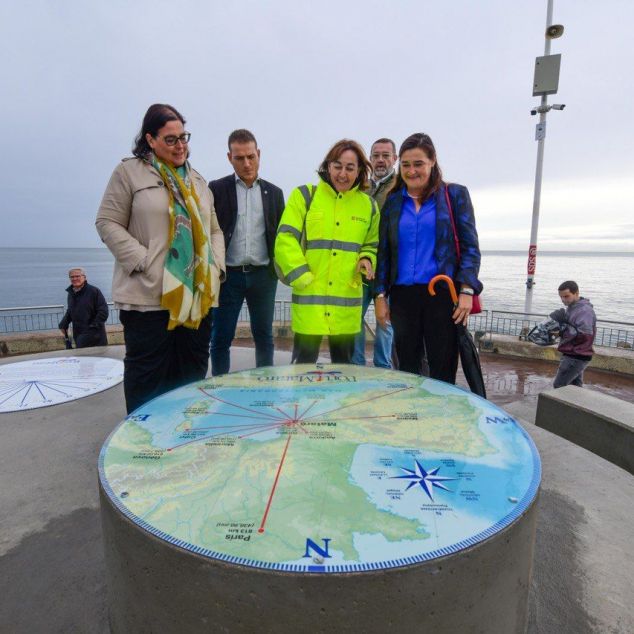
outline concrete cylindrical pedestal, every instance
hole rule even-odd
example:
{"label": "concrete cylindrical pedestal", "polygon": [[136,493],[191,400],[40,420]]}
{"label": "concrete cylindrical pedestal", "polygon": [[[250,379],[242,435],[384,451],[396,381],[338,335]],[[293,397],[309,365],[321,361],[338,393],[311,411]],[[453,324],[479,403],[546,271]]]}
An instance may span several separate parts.
{"label": "concrete cylindrical pedestal", "polygon": [[103,445],[99,463],[101,502],[113,632],[365,632],[406,631],[513,633],[525,630],[535,527],[535,503],[540,481],[540,460],[532,441],[516,422],[493,404],[451,385],[401,372],[357,366],[309,364],[254,369],[190,384],[151,401],[126,418]]}
{"label": "concrete cylindrical pedestal", "polygon": [[380,632],[390,631],[431,632],[479,632],[507,634],[525,631],[536,518],[536,497],[523,514],[510,525],[487,540],[448,556],[405,567],[359,573],[332,574],[303,574],[269,571],[213,560],[174,546],[150,534],[132,522],[118,509],[100,486],[101,506],[109,591],[110,620],[113,634],[152,632],[170,633],[223,632]]}

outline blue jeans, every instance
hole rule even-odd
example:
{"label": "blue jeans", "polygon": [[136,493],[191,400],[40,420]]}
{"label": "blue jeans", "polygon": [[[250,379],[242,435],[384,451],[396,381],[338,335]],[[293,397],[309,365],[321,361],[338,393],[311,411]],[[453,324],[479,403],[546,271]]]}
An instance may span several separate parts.
{"label": "blue jeans", "polygon": [[[392,326],[388,323],[386,329],[381,328],[377,323],[376,325],[373,358],[374,367],[392,368],[392,353],[393,331]],[[365,334],[364,319],[373,295],[373,286],[363,283],[363,302],[362,309],[361,330],[355,337],[352,363],[358,365],[366,365],[365,354]]]}
{"label": "blue jeans", "polygon": [[579,387],[583,387],[583,372],[590,362],[590,360],[586,360],[576,359],[562,354],[557,374],[554,381],[553,388],[559,388],[568,385],[574,385]]}
{"label": "blue jeans", "polygon": [[227,270],[227,278],[221,286],[218,308],[213,309],[211,336],[211,354],[212,376],[226,374],[230,368],[230,348],[235,335],[237,323],[242,306],[245,299],[249,310],[251,331],[255,345],[256,367],[273,366],[274,346],[272,328],[277,282],[277,278],[273,277],[268,267],[257,267],[246,273],[239,270]]}

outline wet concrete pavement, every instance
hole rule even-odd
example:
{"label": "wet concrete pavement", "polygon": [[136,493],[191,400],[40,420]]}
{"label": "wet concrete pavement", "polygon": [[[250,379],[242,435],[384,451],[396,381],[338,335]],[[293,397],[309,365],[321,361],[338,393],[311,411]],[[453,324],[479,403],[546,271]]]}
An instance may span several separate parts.
{"label": "wet concrete pavement", "polygon": [[[551,388],[558,365],[548,361],[505,356],[498,354],[482,352],[480,356],[488,399],[501,406],[522,400],[526,406],[536,407],[539,393]],[[634,403],[634,377],[601,370],[590,369],[584,373],[585,387]],[[292,340],[279,338],[276,342],[276,349],[285,350],[292,350]],[[467,383],[460,368],[457,377],[457,384],[468,390]],[[366,359],[372,359],[372,344],[366,346]],[[238,345],[246,347],[252,344],[246,340],[240,340]],[[322,356],[329,357],[327,347],[322,345]]]}
{"label": "wet concrete pavement", "polygon": [[[528,404],[536,406],[539,393],[551,388],[558,366],[550,362],[507,357],[490,353],[481,353],[481,360],[488,399],[501,406],[522,399]],[[631,402],[634,401],[634,378],[606,371],[590,369],[584,373],[585,387]],[[467,385],[461,372],[457,382],[465,387]]]}

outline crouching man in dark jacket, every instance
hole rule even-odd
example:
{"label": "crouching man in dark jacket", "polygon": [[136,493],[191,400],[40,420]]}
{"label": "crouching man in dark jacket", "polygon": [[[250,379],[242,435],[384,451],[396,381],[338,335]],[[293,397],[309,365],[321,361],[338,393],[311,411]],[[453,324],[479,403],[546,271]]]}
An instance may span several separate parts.
{"label": "crouching man in dark jacket", "polygon": [[593,344],[596,334],[596,316],[592,305],[587,299],[580,297],[579,286],[573,281],[566,281],[561,284],[558,289],[560,297],[565,307],[551,313],[550,318],[560,323],[560,344],[558,349],[562,356],[553,387],[557,388],[567,385],[583,386],[583,372],[592,359],[593,351]]}
{"label": "crouching man in dark jacket", "polygon": [[66,337],[69,324],[73,323],[73,337],[77,348],[108,345],[105,325],[109,312],[105,298],[98,288],[87,283],[85,272],[82,268],[74,268],[69,271],[70,286],[66,289],[68,294],[68,308],[58,327]]}

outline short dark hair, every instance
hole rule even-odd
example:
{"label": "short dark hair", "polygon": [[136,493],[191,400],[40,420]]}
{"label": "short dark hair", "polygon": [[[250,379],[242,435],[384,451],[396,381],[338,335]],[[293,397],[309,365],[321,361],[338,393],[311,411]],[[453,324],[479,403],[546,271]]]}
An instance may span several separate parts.
{"label": "short dark hair", "polygon": [[148,109],[144,117],[140,131],[135,139],[133,149],[133,155],[144,160],[152,152],[145,135],[149,133],[152,137],[156,137],[159,131],[167,122],[179,120],[184,126],[186,122],[183,116],[173,107],[167,104],[153,104]]}
{"label": "short dark hair", "polygon": [[558,291],[562,291],[569,290],[571,293],[576,294],[579,292],[579,288],[578,284],[574,281],[569,280],[559,284]]}
{"label": "short dark hair", "polygon": [[228,138],[228,148],[231,153],[231,143],[246,143],[253,142],[257,149],[257,142],[255,137],[252,132],[246,129],[237,129],[230,134]]}
{"label": "short dark hair", "polygon": [[388,138],[381,138],[374,141],[371,146],[371,153],[373,148],[376,144],[382,143],[383,144],[387,143],[391,144],[393,151],[394,154],[396,154],[396,148],[395,144],[393,140]]}
{"label": "short dark hair", "polygon": [[[439,189],[442,183],[442,172],[438,164],[436,151],[432,139],[426,133],[415,133],[406,138],[401,145],[398,154],[400,160],[404,152],[417,148],[422,150],[430,161],[434,161],[434,165],[431,172],[428,184],[423,194],[423,201]],[[404,186],[404,182],[401,175],[400,166],[395,181],[390,193],[400,191]]]}
{"label": "short dark hair", "polygon": [[339,160],[343,152],[349,150],[353,151],[357,157],[359,168],[359,173],[353,185],[358,186],[361,191],[367,190],[369,186],[368,182],[371,171],[371,166],[361,145],[354,140],[346,139],[342,139],[333,145],[322,162],[318,169],[318,174],[327,182],[332,185],[328,175],[328,167],[329,163]]}

